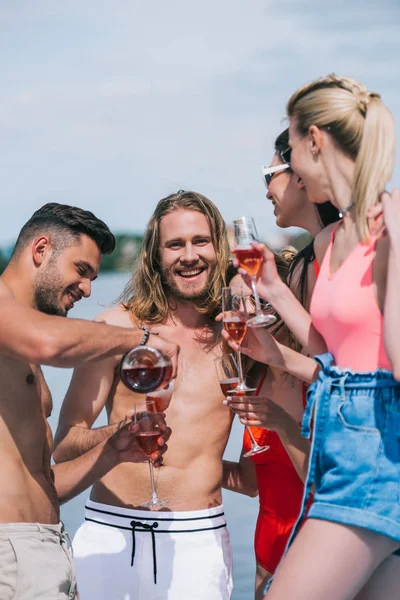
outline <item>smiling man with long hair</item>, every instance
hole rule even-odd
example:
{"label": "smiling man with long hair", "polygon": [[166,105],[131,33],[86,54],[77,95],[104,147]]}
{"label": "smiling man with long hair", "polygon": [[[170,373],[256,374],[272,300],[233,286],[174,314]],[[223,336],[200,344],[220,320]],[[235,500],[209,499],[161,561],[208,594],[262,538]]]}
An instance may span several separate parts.
{"label": "smiling man with long hair", "polygon": [[[231,412],[222,404],[223,398],[215,371],[214,359],[222,354],[219,324],[214,320],[221,307],[221,294],[229,259],[229,250],[225,225],[219,211],[210,200],[198,193],[180,191],[161,200],[150,219],[132,276],[117,306],[100,315],[99,319],[115,325],[144,327],[180,345],[178,373],[171,401],[166,411],[166,421],[172,431],[163,465],[156,473],[158,497],[168,501],[167,507],[160,512],[144,510],[150,487],[148,463],[118,467],[96,483],[86,507],[85,522],[74,537],[74,549],[81,600],[119,598],[180,600],[184,599],[225,600],[230,598],[232,586],[230,545],[221,497],[222,457],[232,424]],[[123,416],[141,397],[128,391],[121,383],[115,358],[76,370],[62,410],[57,438],[56,461],[66,461],[86,451],[113,432]],[[108,412],[109,426],[99,429],[90,429],[104,405]]]}

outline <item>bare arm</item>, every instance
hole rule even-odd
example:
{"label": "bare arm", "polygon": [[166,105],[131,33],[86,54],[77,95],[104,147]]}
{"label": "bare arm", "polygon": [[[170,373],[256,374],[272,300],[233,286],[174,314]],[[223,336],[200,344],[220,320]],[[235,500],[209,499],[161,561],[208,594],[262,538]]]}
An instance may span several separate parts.
{"label": "bare arm", "polygon": [[[310,315],[301,304],[293,293],[289,288],[281,279],[278,274],[273,253],[262,244],[254,242],[253,246],[261,252],[263,258],[263,262],[258,275],[257,288],[261,297],[270,302],[279,314],[293,334],[307,353],[312,355],[326,352],[326,344],[322,337],[313,326]],[[316,239],[317,246],[327,246],[326,239],[329,232],[324,230],[319,236],[323,235],[319,245]],[[239,270],[247,284],[250,284],[250,279],[242,269]],[[323,255],[322,250],[318,254],[320,260]]]}
{"label": "bare arm", "polygon": [[[241,346],[241,353],[247,355],[254,360],[271,366],[286,372],[308,383],[313,382],[317,377],[319,371],[319,367],[315,360],[276,341],[266,328],[248,328],[245,339]],[[223,330],[222,335],[227,341],[232,349],[237,351],[239,347],[237,343],[232,340],[227,332]],[[222,315],[218,315],[217,320],[222,319]]]}
{"label": "bare arm", "polygon": [[388,234],[388,262],[386,286],[386,291],[384,303],[384,341],[387,354],[392,366],[393,374],[394,378],[400,381],[400,303],[399,299],[400,281],[400,189],[395,189],[390,196],[387,192],[382,195],[382,199],[385,227]]}
{"label": "bare arm", "polygon": [[52,467],[56,491],[61,504],[69,500],[79,494],[90,486],[104,475],[111,469],[119,463],[118,454],[106,440],[76,459],[56,465]]}
{"label": "bare arm", "polygon": [[[61,503],[65,502],[82,492],[118,464],[122,462],[145,462],[147,458],[137,444],[135,436],[140,426],[129,421],[107,440],[103,441],[82,455],[70,461],[52,466],[54,483],[58,497]],[[158,442],[159,448],[150,457],[156,467],[161,464],[163,455],[167,449],[166,443],[170,437],[171,431],[166,425],[161,413],[159,417],[160,435]]]}
{"label": "bare arm", "polygon": [[120,423],[112,424],[108,426],[95,429],[90,429],[105,405],[113,383],[115,368],[117,362],[115,358],[109,358],[104,360],[84,365],[75,369],[60,412],[59,422],[55,436],[55,448],[53,458],[57,463],[71,460],[83,454],[92,448],[108,439],[117,431]]}
{"label": "bare arm", "polygon": [[91,361],[105,358],[119,353],[123,354],[142,340],[143,332],[139,329],[117,327],[83,320],[54,316],[48,316],[33,309],[22,306],[15,300],[7,286],[0,280],[0,353],[36,364],[43,364],[59,367],[71,368],[84,361]]}
{"label": "bare arm", "polygon": [[300,426],[290,414],[278,404],[267,398],[261,397],[231,396],[227,402],[230,408],[234,413],[239,415],[241,421],[244,425],[260,427],[277,432],[291,460],[296,471],[301,479],[305,481],[307,475],[310,444],[308,440],[302,437]]}
{"label": "bare arm", "polygon": [[[32,363],[68,368],[73,367],[87,361],[93,361],[124,353],[134,346],[139,344],[143,337],[143,332],[139,329],[121,327],[62,317],[45,315],[33,309],[22,306],[16,301],[8,287],[0,279],[0,353]],[[167,342],[156,336],[151,336],[149,344],[164,350],[171,358],[176,372],[177,347],[173,344]]]}
{"label": "bare arm", "polygon": [[248,458],[242,457],[245,451],[243,447],[241,453],[239,462],[235,462],[223,460],[223,478],[222,487],[225,489],[252,497],[256,497],[258,494],[258,487],[254,463]]}

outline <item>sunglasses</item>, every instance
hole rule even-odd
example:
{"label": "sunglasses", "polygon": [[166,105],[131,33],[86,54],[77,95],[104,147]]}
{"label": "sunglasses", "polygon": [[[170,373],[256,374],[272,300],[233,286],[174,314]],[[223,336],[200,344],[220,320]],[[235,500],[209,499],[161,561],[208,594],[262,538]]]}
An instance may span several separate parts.
{"label": "sunglasses", "polygon": [[267,189],[268,189],[271,181],[275,174],[290,168],[290,164],[286,163],[282,164],[271,167],[262,166],[262,174],[264,183]]}

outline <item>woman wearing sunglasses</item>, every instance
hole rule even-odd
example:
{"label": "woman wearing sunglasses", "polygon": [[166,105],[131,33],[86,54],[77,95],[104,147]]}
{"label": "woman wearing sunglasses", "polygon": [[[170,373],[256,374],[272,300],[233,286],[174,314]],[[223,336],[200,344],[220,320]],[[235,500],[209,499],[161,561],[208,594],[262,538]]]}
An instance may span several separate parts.
{"label": "woman wearing sunglasses", "polygon": [[[304,488],[302,481],[306,476],[306,457],[308,446],[300,435],[300,423],[304,409],[306,389],[298,380],[272,367],[263,368],[259,365],[249,373],[259,379],[257,398],[232,398],[229,404],[232,410],[243,420],[250,416],[251,420],[247,424],[252,426],[252,433],[259,445],[268,445],[270,450],[250,458],[254,467],[248,459],[241,458],[239,463],[224,462],[225,488],[254,496],[253,472],[255,467],[260,506],[254,540],[256,563],[255,600],[262,599],[265,585],[275,571],[281,559],[291,532],[299,514]],[[275,151],[270,167],[263,167],[263,178],[268,191],[267,197],[273,204],[277,225],[283,228],[291,226],[301,227],[310,233],[313,237],[325,227],[339,219],[338,211],[329,201],[317,206],[309,202],[303,182],[290,168],[289,132],[286,128],[275,141]],[[293,257],[284,278],[296,293],[303,305],[308,308],[310,296],[315,283],[317,271],[312,239],[307,246]],[[284,344],[290,344],[286,329],[277,335],[273,327],[272,332],[277,340]],[[245,429],[242,455],[251,448],[251,439]],[[236,276],[231,284],[239,285],[240,276]]]}
{"label": "woman wearing sunglasses", "polygon": [[331,600],[393,600],[398,597],[400,582],[400,442],[400,356],[399,347],[400,327],[398,303],[399,253],[387,222],[388,236],[376,235],[369,219],[371,209],[383,198],[384,206],[399,201],[400,191],[382,195],[394,166],[395,126],[391,114],[378,95],[352,79],[332,75],[300,88],[289,100],[288,109],[292,168],[304,181],[310,201],[319,204],[328,197],[344,216],[338,225],[328,227],[317,236],[315,247],[321,269],[311,300],[310,317],[275,275],[270,252],[260,244],[265,261],[257,284],[259,293],[273,305],[298,338],[320,352],[316,358],[321,370],[310,391],[303,426],[304,433],[309,435],[311,414],[315,422],[306,490],[315,484],[314,502],[305,521],[278,570],[267,596],[268,600],[291,598],[313,600],[324,598]]}

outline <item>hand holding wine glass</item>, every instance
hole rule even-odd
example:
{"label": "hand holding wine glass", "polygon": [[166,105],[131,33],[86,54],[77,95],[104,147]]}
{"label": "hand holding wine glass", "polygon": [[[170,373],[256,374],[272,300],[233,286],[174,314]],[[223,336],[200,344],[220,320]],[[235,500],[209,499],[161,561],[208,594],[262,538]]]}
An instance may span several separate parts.
{"label": "hand holding wine glass", "polygon": [[[118,462],[143,462],[145,458],[142,450],[138,444],[136,436],[139,430],[139,425],[132,421],[134,410],[128,412],[123,421],[121,421],[117,430],[108,440],[109,445],[116,451]],[[156,448],[150,457],[155,467],[159,467],[163,459],[163,454],[168,450],[167,442],[171,434],[171,429],[166,425],[164,416],[160,414],[158,427],[160,432]]]}
{"label": "hand holding wine glass", "polygon": [[[240,352],[254,360],[271,366],[275,366],[279,368],[282,366],[282,346],[266,328],[248,328],[244,343],[240,344]],[[222,336],[228,343],[231,348],[236,352],[239,350],[239,346],[236,341],[232,339],[227,330],[222,330]],[[216,321],[220,321],[224,318],[222,313],[216,317]]]}
{"label": "hand holding wine glass", "polygon": [[268,287],[273,285],[282,283],[277,271],[273,253],[268,250],[265,245],[258,242],[258,236],[253,219],[249,217],[243,217],[234,221],[235,245],[233,251],[236,255],[236,259],[235,264],[240,267],[240,271],[244,280],[252,289],[256,305],[256,315],[247,321],[250,327],[261,327],[273,323],[277,318],[273,315],[267,315],[262,311],[258,292],[260,291],[262,296],[265,300],[269,300],[269,292]]}
{"label": "hand holding wine glass", "polygon": [[264,428],[279,434],[292,429],[298,430],[299,426],[294,417],[287,412],[284,408],[269,398],[257,396],[248,397],[248,396],[231,395],[226,403],[232,411],[239,416],[240,420],[244,425]]}
{"label": "hand holding wine glass", "polygon": [[[244,397],[246,392],[239,390],[240,374],[239,368],[232,354],[226,354],[214,360],[218,378],[220,383],[221,390],[225,397]],[[251,449],[243,455],[247,457],[269,450],[269,446],[259,446],[255,440],[250,428],[246,425],[252,444]]]}
{"label": "hand holding wine glass", "polygon": [[153,455],[158,450],[160,437],[163,433],[163,429],[161,426],[161,415],[156,412],[156,406],[153,400],[146,399],[146,401],[137,403],[134,406],[133,422],[138,426],[136,434],[136,439],[139,446],[143,452],[147,457],[149,461],[150,472],[152,491],[152,495],[149,501],[142,506],[151,508],[160,507],[169,503],[160,499],[157,495],[154,474]]}
{"label": "hand holding wine glass", "polygon": [[248,388],[244,381],[241,358],[241,350],[240,345],[246,334],[247,330],[248,315],[245,300],[243,287],[235,286],[223,288],[222,293],[223,326],[231,338],[238,344],[237,352],[238,375],[239,379],[237,389],[244,392],[251,391],[255,389]]}

